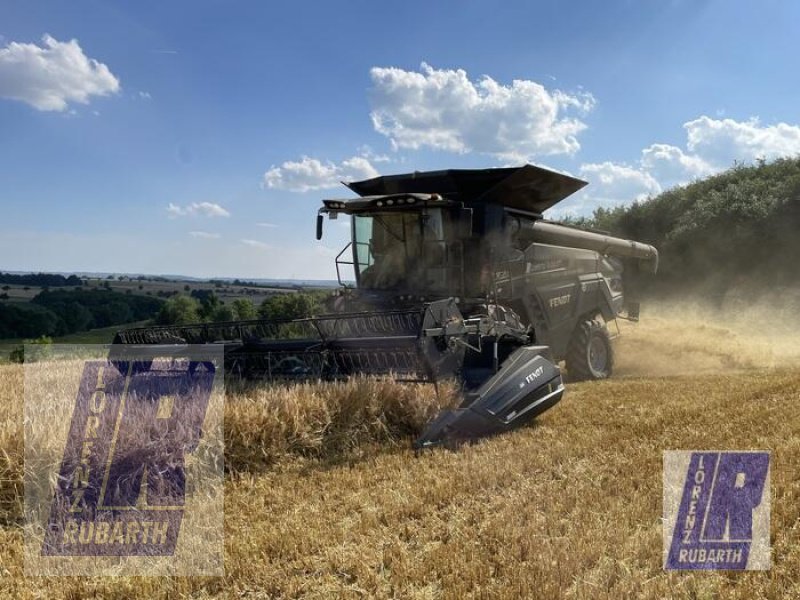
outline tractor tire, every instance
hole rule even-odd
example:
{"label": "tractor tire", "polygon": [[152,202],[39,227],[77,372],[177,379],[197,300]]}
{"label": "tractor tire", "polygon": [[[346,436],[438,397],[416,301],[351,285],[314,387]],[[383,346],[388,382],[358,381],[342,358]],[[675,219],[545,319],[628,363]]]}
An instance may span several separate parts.
{"label": "tractor tire", "polygon": [[593,320],[580,322],[571,336],[566,357],[566,367],[571,381],[579,381],[605,379],[611,376],[613,370],[614,356],[609,333],[605,325]]}

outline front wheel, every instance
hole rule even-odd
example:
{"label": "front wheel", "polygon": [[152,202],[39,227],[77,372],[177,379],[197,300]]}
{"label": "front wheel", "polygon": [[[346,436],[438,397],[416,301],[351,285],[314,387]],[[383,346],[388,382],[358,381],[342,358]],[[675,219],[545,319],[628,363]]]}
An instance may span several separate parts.
{"label": "front wheel", "polygon": [[612,376],[614,357],[609,332],[605,325],[590,319],[579,324],[574,331],[569,343],[566,359],[566,366],[571,380],[576,381],[604,379]]}

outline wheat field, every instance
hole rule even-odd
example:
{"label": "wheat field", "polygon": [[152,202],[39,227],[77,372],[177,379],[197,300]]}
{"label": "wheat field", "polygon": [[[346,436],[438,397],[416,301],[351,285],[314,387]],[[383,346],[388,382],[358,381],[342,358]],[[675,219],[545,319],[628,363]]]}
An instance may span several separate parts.
{"label": "wheat field", "polygon": [[[526,428],[453,451],[435,450],[415,455],[410,449],[411,436],[440,408],[455,401],[452,387],[436,396],[432,389],[364,379],[341,385],[306,385],[292,388],[245,386],[227,390],[225,413],[225,577],[24,578],[22,553],[22,368],[0,366],[0,597],[7,598],[623,598],[800,598],[800,374],[795,331],[759,338],[735,322],[712,323],[699,312],[677,321],[657,312],[641,323],[623,327],[618,344],[617,378],[602,382],[569,384],[563,401]],[[772,570],[762,572],[666,573],[662,568],[662,452],[673,449],[763,449],[772,451],[771,494]]]}

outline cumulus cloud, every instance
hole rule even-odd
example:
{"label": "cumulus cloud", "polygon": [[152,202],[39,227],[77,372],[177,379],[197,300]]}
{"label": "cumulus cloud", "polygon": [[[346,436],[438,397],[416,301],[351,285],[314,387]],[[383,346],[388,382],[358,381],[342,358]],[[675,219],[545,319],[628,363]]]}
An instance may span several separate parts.
{"label": "cumulus cloud", "polygon": [[0,50],[0,97],[24,102],[41,111],[65,111],[71,101],[87,105],[92,96],[105,96],[119,91],[120,83],[106,65],[85,55],[77,40],[73,39],[68,42],[61,42],[46,34],[42,39],[42,45],[12,42]]}
{"label": "cumulus cloud", "polygon": [[371,146],[364,144],[359,147],[358,150],[359,155],[368,160],[372,163],[386,163],[391,162],[391,158],[385,154],[378,154],[373,150]]}
{"label": "cumulus cloud", "polygon": [[577,136],[587,125],[577,117],[590,111],[596,105],[592,94],[582,92],[571,94],[558,90],[549,90],[539,83],[529,80],[515,80],[509,85],[504,85],[487,76],[472,82],[464,70],[435,69],[423,62],[420,73],[396,68],[373,67],[370,72],[373,84],[371,117],[375,130],[389,138],[394,148],[416,149],[425,148],[461,153],[474,152],[491,155],[501,159],[518,161],[541,155],[574,154],[580,147]]}
{"label": "cumulus cloud", "polygon": [[584,164],[580,169],[581,175],[591,184],[553,212],[557,214],[589,214],[599,206],[612,206],[641,200],[666,189],[717,173],[731,167],[736,162],[749,163],[756,159],[770,159],[800,155],[800,126],[783,123],[764,127],[756,117],[742,122],[730,118],[715,119],[704,115],[683,125],[687,138],[685,149],[669,144],[655,143],[643,149],[639,158],[633,165],[610,162]]}
{"label": "cumulus cloud", "polygon": [[640,162],[641,167],[655,177],[664,188],[687,183],[693,180],[714,174],[731,167],[736,162],[749,163],[756,159],[772,159],[800,154],[800,126],[781,123],[764,127],[756,117],[741,122],[730,118],[716,119],[704,115],[696,119],[686,122],[683,126],[687,136],[686,150],[667,144],[653,144],[642,151]]}
{"label": "cumulus cloud", "polygon": [[243,245],[253,248],[263,250],[272,248],[269,244],[257,240],[247,239],[240,240]]}
{"label": "cumulus cloud", "polygon": [[587,216],[600,206],[609,207],[636,201],[641,201],[662,191],[662,187],[657,179],[645,169],[640,166],[634,166],[608,161],[598,163],[584,163],[579,170],[579,177],[589,182],[589,185],[549,211],[548,216],[552,218],[561,218],[565,216]]}
{"label": "cumulus cloud", "polygon": [[170,217],[194,216],[217,217],[229,217],[231,213],[218,204],[209,202],[202,202],[200,203],[193,203],[183,206],[177,205],[170,202],[167,208],[167,211]]}
{"label": "cumulus cloud", "polygon": [[662,187],[666,188],[685,183],[691,180],[704,177],[712,174],[718,170],[703,157],[685,152],[678,147],[667,144],[653,144],[642,151],[640,162],[642,168],[648,172],[659,182]]}
{"label": "cumulus cloud", "polygon": [[348,158],[337,164],[330,161],[323,161],[303,155],[300,161],[287,161],[278,166],[272,166],[264,175],[263,180],[266,187],[276,189],[301,192],[338,187],[342,181],[353,181],[375,177],[380,175],[367,158],[363,156],[355,156]]}
{"label": "cumulus cloud", "polygon": [[741,122],[729,118],[723,119],[712,119],[706,115],[684,124],[687,135],[687,149],[696,154],[707,157],[716,165],[726,168],[736,161],[749,161],[760,158],[769,159],[800,154],[800,126],[782,123],[763,127],[757,117]]}
{"label": "cumulus cloud", "polygon": [[705,177],[731,167],[736,162],[749,163],[756,159],[772,159],[800,154],[800,126],[783,123],[763,127],[757,117],[742,121],[732,119],[715,119],[704,115],[682,125],[687,135],[686,150],[667,144],[653,144],[642,151],[640,166],[653,175],[664,188],[687,183],[695,179]]}
{"label": "cumulus cloud", "polygon": [[195,238],[204,239],[218,239],[221,237],[220,234],[216,233],[201,231],[189,231],[189,235]]}
{"label": "cumulus cloud", "polygon": [[590,163],[580,166],[580,177],[591,181],[594,189],[592,195],[596,198],[617,204],[627,200],[641,200],[650,195],[659,193],[662,189],[658,181],[645,170],[607,161],[602,163]]}

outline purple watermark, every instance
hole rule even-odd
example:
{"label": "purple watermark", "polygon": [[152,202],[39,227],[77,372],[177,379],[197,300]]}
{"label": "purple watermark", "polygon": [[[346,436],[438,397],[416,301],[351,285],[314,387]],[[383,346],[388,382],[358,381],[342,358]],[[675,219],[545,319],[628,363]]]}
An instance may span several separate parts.
{"label": "purple watermark", "polygon": [[[132,567],[123,574],[157,574],[151,570],[160,558],[170,573],[192,574],[192,569],[175,568],[182,560],[186,565],[208,564],[208,554],[219,554],[219,567],[222,562],[222,471],[221,400],[214,404],[220,393],[222,356],[200,357],[184,351],[180,356],[162,357],[155,348],[152,357],[140,354],[129,360],[48,360],[26,364],[26,384],[30,378],[32,397],[26,385],[26,462],[33,474],[25,479],[34,489],[26,495],[26,508],[32,540],[26,540],[26,567],[33,566],[36,574],[102,574],[104,569],[90,568],[123,564]],[[60,446],[60,463],[42,460]],[[44,472],[44,466],[57,467],[54,473]],[[40,567],[58,563],[58,570]],[[219,548],[208,547],[212,540],[218,541]],[[32,556],[38,544],[39,562]],[[70,572],[69,564],[82,567]],[[50,445],[50,436],[61,443]]]}
{"label": "purple watermark", "polygon": [[768,452],[712,451],[664,452],[665,570],[736,570],[769,568],[769,476],[770,456]]}

